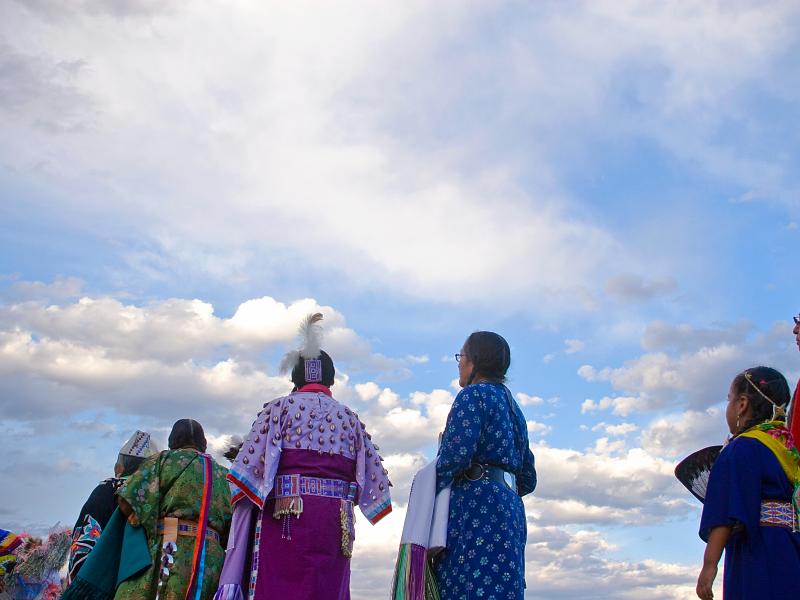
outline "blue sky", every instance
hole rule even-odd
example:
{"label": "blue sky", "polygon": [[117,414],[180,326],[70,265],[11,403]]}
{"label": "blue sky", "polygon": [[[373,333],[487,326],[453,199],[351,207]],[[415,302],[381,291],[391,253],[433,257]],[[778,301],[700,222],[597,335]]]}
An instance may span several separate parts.
{"label": "blue sky", "polygon": [[513,355],[510,386],[522,402],[540,475],[540,488],[526,503],[529,519],[528,598],[691,598],[703,547],[696,535],[699,508],[670,474],[677,460],[699,447],[721,442],[726,433],[721,409],[731,377],[758,362],[781,368],[793,385],[800,374],[789,318],[799,310],[800,179],[798,175],[798,7],[792,2],[389,3],[361,4],[81,1],[68,4],[41,0],[0,5],[0,425],[0,486],[15,490],[0,511],[0,526],[40,531],[58,521],[70,524],[93,484],[109,474],[119,446],[135,427],[151,429],[163,442],[173,419],[192,415],[205,425],[215,451],[246,428],[256,408],[288,387],[275,369],[304,313],[321,308],[326,316],[327,344],[340,372],[335,394],[358,410],[386,451],[396,488],[396,513],[376,528],[359,527],[353,582],[354,597],[365,600],[388,585],[411,473],[431,456],[455,389],[455,353],[471,330],[492,328],[509,339]]}

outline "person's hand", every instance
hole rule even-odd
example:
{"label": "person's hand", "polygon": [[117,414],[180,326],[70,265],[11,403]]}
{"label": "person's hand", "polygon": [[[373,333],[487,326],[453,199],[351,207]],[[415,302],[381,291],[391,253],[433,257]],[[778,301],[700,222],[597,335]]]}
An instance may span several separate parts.
{"label": "person's hand", "polygon": [[716,564],[705,564],[702,569],[698,578],[696,590],[697,596],[702,600],[713,600],[713,584],[717,574],[718,568]]}

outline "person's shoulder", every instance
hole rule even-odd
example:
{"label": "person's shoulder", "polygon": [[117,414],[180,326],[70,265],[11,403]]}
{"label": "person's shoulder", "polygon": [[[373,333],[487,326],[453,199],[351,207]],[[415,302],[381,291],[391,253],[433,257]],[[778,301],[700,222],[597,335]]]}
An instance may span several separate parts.
{"label": "person's shoulder", "polygon": [[724,447],[719,456],[718,461],[733,461],[742,459],[747,457],[751,457],[759,453],[763,449],[770,451],[760,441],[754,438],[746,436],[738,436],[733,439]]}
{"label": "person's shoulder", "polygon": [[277,397],[270,401],[264,402],[262,408],[258,412],[257,417],[261,415],[266,412],[268,413],[273,409],[279,407],[290,398],[294,397],[297,392],[293,392],[284,396]]}
{"label": "person's shoulder", "polygon": [[106,496],[113,496],[115,492],[116,488],[114,484],[115,480],[114,478],[110,478],[102,481],[97,485],[91,493],[89,497],[91,499]]}
{"label": "person's shoulder", "polygon": [[461,405],[476,405],[482,403],[486,400],[487,396],[491,394],[491,390],[487,388],[484,382],[464,386],[458,393],[454,402]]}
{"label": "person's shoulder", "polygon": [[486,398],[490,396],[505,395],[505,388],[503,384],[495,382],[484,381],[481,382],[470,384],[462,388],[458,395],[461,396],[476,398]]}

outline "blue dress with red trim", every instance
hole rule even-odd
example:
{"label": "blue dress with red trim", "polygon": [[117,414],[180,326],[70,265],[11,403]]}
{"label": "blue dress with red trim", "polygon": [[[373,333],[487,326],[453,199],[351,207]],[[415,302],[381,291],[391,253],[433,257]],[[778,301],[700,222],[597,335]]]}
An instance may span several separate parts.
{"label": "blue dress with red trim", "polygon": [[800,535],[785,527],[761,525],[761,502],[767,500],[790,502],[793,489],[774,453],[755,438],[737,437],[724,448],[711,470],[699,531],[700,537],[706,542],[712,528],[725,525],[742,525],[735,528],[725,549],[723,584],[723,596],[725,600],[784,600],[800,598]]}
{"label": "blue dress with red trim", "polygon": [[[467,386],[459,392],[449,413],[437,463],[437,486],[439,490],[451,484],[450,506],[446,549],[436,559],[434,570],[442,600],[522,600],[525,588],[524,561],[527,527],[524,507],[520,496],[532,492],[536,485],[534,458],[529,446],[526,421],[520,409],[508,396],[504,384],[484,382]],[[516,475],[519,494],[507,485],[487,478],[469,481],[461,475],[474,462],[498,466]]]}

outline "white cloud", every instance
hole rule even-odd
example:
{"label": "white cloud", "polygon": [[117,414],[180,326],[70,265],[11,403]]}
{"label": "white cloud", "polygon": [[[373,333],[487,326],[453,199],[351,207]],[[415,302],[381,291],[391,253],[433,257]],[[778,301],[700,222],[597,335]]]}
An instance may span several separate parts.
{"label": "white cloud", "polygon": [[722,443],[728,434],[723,411],[716,407],[700,411],[687,411],[670,415],[656,419],[643,430],[640,437],[640,443],[644,449],[658,456],[680,459],[701,448]]}
{"label": "white cloud", "polygon": [[[52,20],[13,4],[5,11],[4,28],[15,45],[7,54],[20,66],[9,89],[30,90],[2,108],[0,127],[8,144],[1,158],[21,178],[34,176],[63,199],[63,207],[100,231],[121,223],[147,241],[149,249],[131,251],[131,262],[156,277],[186,268],[226,280],[247,278],[254,266],[275,273],[285,256],[316,271],[344,275],[351,282],[446,301],[474,300],[543,311],[581,310],[595,307],[607,280],[618,295],[649,296],[672,285],[621,238],[588,217],[558,179],[561,141],[582,133],[602,138],[611,122],[624,131],[636,121],[640,134],[723,179],[730,175],[746,186],[780,191],[785,165],[767,163],[762,154],[747,154],[746,145],[719,146],[716,128],[726,119],[742,119],[730,96],[755,78],[765,77],[792,39],[786,26],[795,12],[787,6],[721,8],[702,4],[675,11],[657,7],[644,11],[614,4],[578,8],[515,7],[523,16],[495,7],[406,2],[375,13],[355,3],[315,10],[315,25],[308,24],[307,5],[242,7],[226,13],[228,27],[220,29],[218,5],[174,6],[153,17],[145,34],[138,19],[116,19],[99,9],[72,10],[68,18]],[[519,155],[535,166],[521,175],[510,143],[504,152],[487,152],[518,131],[527,131]],[[481,105],[484,92],[505,108],[490,119],[458,117]],[[489,13],[511,27],[501,39],[479,35]],[[621,64],[635,69],[648,63],[650,76],[618,81]],[[470,53],[452,53],[467,38],[481,42],[480,61]],[[470,270],[452,269],[451,249],[458,246]],[[296,234],[318,223],[312,243]],[[471,244],[460,244],[465,233],[481,230]],[[458,65],[443,64],[441,57],[456,55]],[[157,61],[161,68],[148,71],[138,67]],[[469,83],[481,79],[480,93]],[[198,67],[198,52],[208,58]]]}
{"label": "white cloud", "polygon": [[581,340],[575,339],[567,339],[564,341],[565,345],[565,354],[574,354],[581,351],[585,348],[585,342]]}
{"label": "white cloud", "polygon": [[608,435],[614,437],[623,437],[630,433],[639,430],[637,425],[630,423],[610,424],[602,422],[593,426],[590,430],[595,431],[602,430]]}
{"label": "white cloud", "polygon": [[[305,299],[286,305],[266,296],[241,304],[230,319],[217,317],[211,304],[199,300],[171,299],[139,306],[107,297],[84,297],[73,303],[47,305],[36,300],[0,306],[0,404],[5,404],[11,416],[20,419],[41,419],[114,404],[119,412],[144,415],[161,413],[170,418],[191,407],[200,420],[225,406],[221,427],[241,425],[242,413],[234,409],[252,406],[287,392],[291,386],[286,377],[269,375],[269,366],[260,361],[259,353],[266,349],[287,349],[294,346],[298,323],[306,313],[319,310],[325,314],[325,345],[339,365],[394,373],[410,364],[421,364],[419,357],[412,360],[389,358],[372,351],[370,345],[345,325],[343,316],[335,310]],[[347,373],[339,372],[337,394],[345,398],[357,394],[365,399],[377,398],[377,405],[384,410],[398,406],[400,399],[390,388],[380,389],[370,381],[353,390],[347,385]]]}
{"label": "white cloud", "polygon": [[590,399],[584,400],[581,405],[581,414],[597,412],[598,411],[612,409],[613,414],[625,417],[635,412],[639,412],[645,408],[645,403],[642,398],[621,396],[617,397],[611,397],[607,396],[598,401]]}
{"label": "white cloud", "polygon": [[529,434],[539,435],[540,437],[544,437],[552,431],[552,427],[540,422],[533,420],[526,421],[527,425],[527,430]]}
{"label": "white cloud", "polygon": [[551,447],[541,443],[533,447],[540,484],[532,497],[526,500],[526,506],[535,513],[540,524],[598,523],[643,524],[685,516],[692,508],[686,493],[673,475],[675,462],[654,455],[642,448],[627,448],[623,440],[611,442],[606,438],[599,438],[593,447],[585,451]]}
{"label": "white cloud", "polygon": [[674,402],[680,402],[695,410],[713,405],[725,398],[730,382],[737,373],[756,364],[766,364],[790,374],[791,370],[785,347],[791,337],[787,323],[777,323],[767,331],[752,333],[752,326],[746,323],[735,324],[727,328],[709,330],[685,325],[674,326],[658,322],[647,328],[643,341],[644,345],[672,350],[648,352],[617,367],[606,367],[599,370],[590,365],[582,365],[577,373],[588,382],[609,382],[613,388],[627,395],[619,399],[605,398],[599,402],[588,400],[582,404],[582,413],[614,407],[615,413],[625,416],[633,411],[660,409]]}
{"label": "white cloud", "polygon": [[381,392],[380,387],[374,382],[370,381],[362,384],[356,384],[354,387],[360,399],[365,402],[375,399]]}
{"label": "white cloud", "polygon": [[528,394],[520,392],[515,393],[515,399],[520,406],[535,406],[543,404],[544,400],[542,397]]}
{"label": "white cloud", "polygon": [[597,531],[582,529],[572,532],[557,527],[533,525],[529,524],[528,544],[526,550],[526,571],[527,583],[526,600],[539,600],[562,599],[579,600],[587,598],[631,600],[645,596],[659,600],[691,600],[697,575],[696,566],[660,562],[649,559],[630,561],[611,558],[616,548]]}

